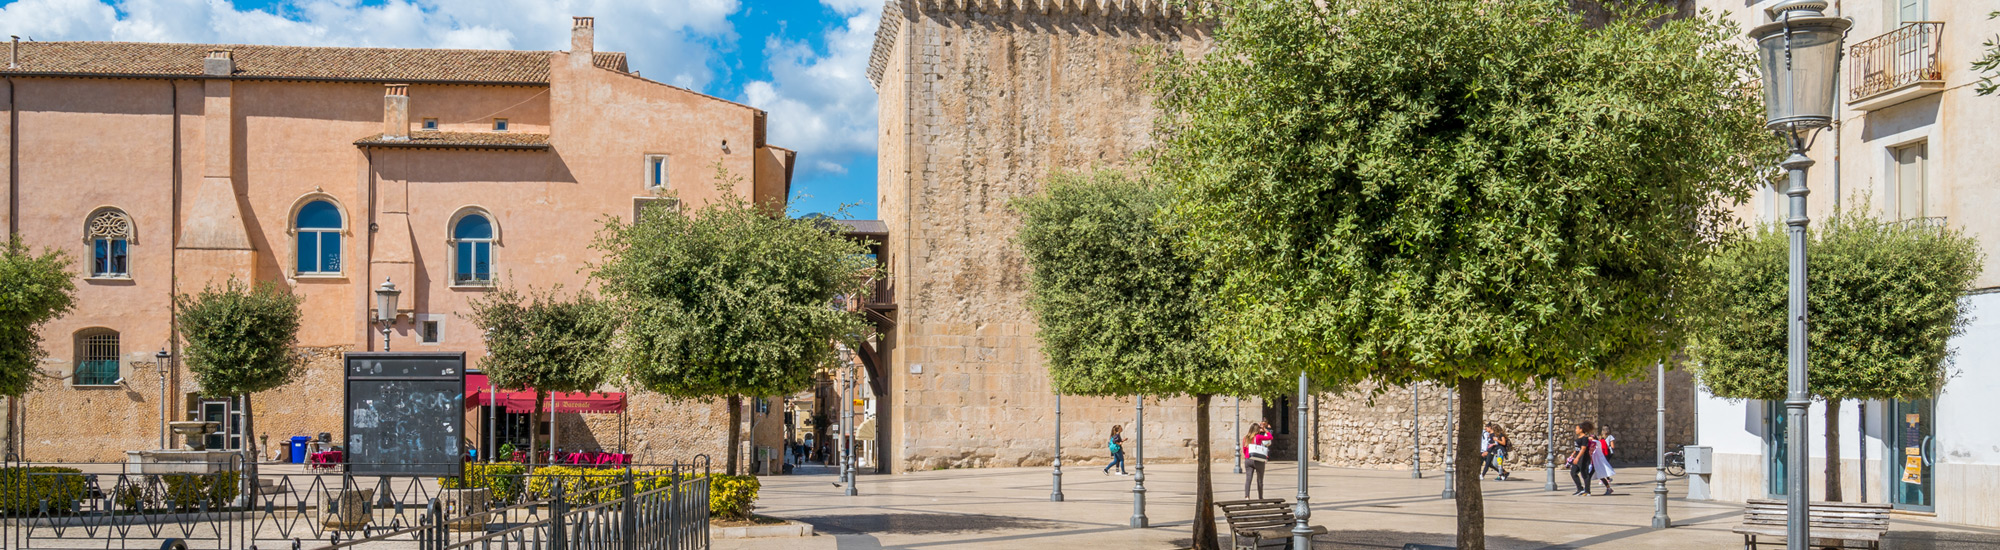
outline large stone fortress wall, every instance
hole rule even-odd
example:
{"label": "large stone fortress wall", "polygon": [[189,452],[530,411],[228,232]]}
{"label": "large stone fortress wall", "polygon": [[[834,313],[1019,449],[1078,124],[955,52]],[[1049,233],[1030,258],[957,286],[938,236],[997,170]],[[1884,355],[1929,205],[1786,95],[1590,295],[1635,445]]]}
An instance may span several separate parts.
{"label": "large stone fortress wall", "polygon": [[[1051,452],[1054,402],[1030,314],[1025,308],[1027,265],[1013,239],[1020,217],[1007,206],[1010,199],[1035,193],[1052,171],[1125,166],[1131,154],[1148,146],[1155,110],[1147,93],[1142,48],[1197,51],[1206,47],[1201,31],[1160,1],[895,1],[886,6],[870,74],[880,94],[880,211],[892,234],[888,261],[896,281],[899,323],[882,341],[890,385],[887,461],[898,469],[1046,464]],[[1132,400],[1065,398],[1064,445],[1078,457],[1103,455],[1101,439],[1112,423],[1131,423]],[[1148,457],[1189,459],[1193,433],[1191,399],[1148,404]],[[1225,454],[1230,434],[1217,433]]]}
{"label": "large stone fortress wall", "polygon": [[[1055,405],[1027,301],[1026,261],[1013,240],[1020,222],[1008,201],[1037,192],[1050,172],[1129,166],[1133,154],[1149,147],[1156,110],[1147,89],[1146,50],[1199,54],[1208,48],[1208,34],[1170,2],[1159,0],[890,0],[885,7],[868,73],[880,96],[879,206],[890,235],[886,251],[897,317],[879,338],[880,363],[887,381],[883,461],[895,470],[1045,465],[1052,456]],[[1401,389],[1369,402],[1365,396],[1320,395],[1313,429],[1320,461],[1345,465],[1387,467],[1409,464],[1409,391]],[[1558,395],[1559,424],[1587,419],[1611,424],[1622,443],[1651,447],[1652,385],[1597,383]],[[1064,398],[1062,428],[1065,463],[1103,464],[1105,434],[1113,424],[1133,424],[1132,399]],[[1184,462],[1194,459],[1195,429],[1192,399],[1147,400],[1147,459]],[[1488,396],[1495,418],[1522,432],[1545,430],[1540,400],[1520,404],[1510,392],[1493,389]],[[1226,459],[1234,450],[1233,400],[1219,397],[1212,412],[1215,459]],[[1444,396],[1432,390],[1425,394],[1426,455],[1441,450]],[[1269,409],[1253,398],[1241,407],[1244,419],[1267,417],[1290,433],[1293,410]],[[1687,380],[1680,375],[1674,393],[1686,396]],[[1425,468],[1440,464],[1432,454]]]}

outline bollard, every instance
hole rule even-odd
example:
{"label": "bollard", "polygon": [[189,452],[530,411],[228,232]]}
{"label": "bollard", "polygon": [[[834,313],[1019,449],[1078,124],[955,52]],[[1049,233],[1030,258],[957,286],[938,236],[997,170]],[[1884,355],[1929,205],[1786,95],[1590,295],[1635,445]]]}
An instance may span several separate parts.
{"label": "bollard", "polygon": [[551,494],[551,508],[549,548],[561,550],[567,548],[566,541],[567,536],[565,523],[568,510],[568,506],[565,499],[562,479],[556,479],[552,481]]}

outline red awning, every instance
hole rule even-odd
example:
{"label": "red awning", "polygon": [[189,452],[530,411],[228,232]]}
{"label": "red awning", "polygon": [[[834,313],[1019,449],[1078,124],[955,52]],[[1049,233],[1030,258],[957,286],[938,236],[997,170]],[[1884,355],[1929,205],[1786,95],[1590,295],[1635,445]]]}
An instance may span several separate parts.
{"label": "red awning", "polygon": [[[501,391],[496,394],[490,391],[488,376],[481,374],[467,374],[465,403],[467,407],[490,405],[504,406],[509,413],[532,414],[535,408],[534,391]],[[626,397],[624,393],[581,393],[551,392],[544,410],[562,413],[617,413],[625,411]]]}

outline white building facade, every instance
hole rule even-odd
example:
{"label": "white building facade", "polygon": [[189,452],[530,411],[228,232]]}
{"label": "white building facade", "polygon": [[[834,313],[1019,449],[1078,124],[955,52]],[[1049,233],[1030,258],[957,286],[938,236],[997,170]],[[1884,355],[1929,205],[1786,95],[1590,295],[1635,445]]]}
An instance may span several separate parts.
{"label": "white building facade", "polygon": [[[1899,402],[1843,402],[1839,413],[1844,501],[1890,503],[1899,510],[1951,523],[2000,527],[2000,391],[2000,241],[2000,149],[2000,95],[1978,96],[1974,86],[1981,77],[1970,65],[1985,50],[1981,42],[2000,34],[2000,21],[1987,18],[2000,4],[1954,0],[1833,0],[1830,12],[1854,20],[1842,66],[1838,125],[1822,132],[1812,150],[1810,216],[1819,224],[1837,207],[1867,208],[1883,219],[1938,223],[1961,229],[1978,241],[1988,263],[1965,301],[1974,320],[1964,335],[1952,341],[1954,376],[1934,398]],[[1783,403],[1720,399],[1698,391],[1698,440],[1715,451],[1711,497],[1728,501],[1783,497]],[[1825,404],[1815,402],[1809,414],[1812,500],[1824,500]],[[1746,29],[1770,20],[1763,10],[1778,0],[1697,0],[1700,8],[1722,12]],[[1768,188],[1738,210],[1742,216],[1775,223],[1786,215],[1784,196]]]}

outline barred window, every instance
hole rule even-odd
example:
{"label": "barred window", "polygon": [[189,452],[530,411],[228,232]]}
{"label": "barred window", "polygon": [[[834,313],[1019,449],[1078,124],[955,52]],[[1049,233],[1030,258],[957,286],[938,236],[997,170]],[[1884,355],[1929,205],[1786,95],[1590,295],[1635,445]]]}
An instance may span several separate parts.
{"label": "barred window", "polygon": [[78,358],[72,384],[79,386],[117,385],[119,378],[119,333],[108,329],[91,329],[78,333],[77,341],[77,354]]}

